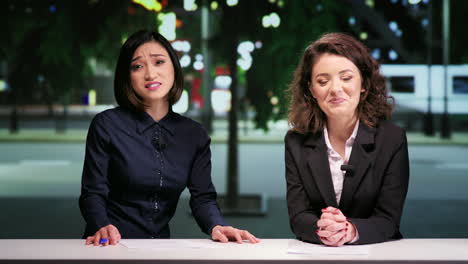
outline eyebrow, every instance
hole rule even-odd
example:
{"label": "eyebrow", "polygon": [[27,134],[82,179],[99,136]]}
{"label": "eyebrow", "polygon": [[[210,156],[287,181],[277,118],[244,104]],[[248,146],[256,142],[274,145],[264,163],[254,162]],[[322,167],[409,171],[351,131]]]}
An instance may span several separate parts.
{"label": "eyebrow", "polygon": [[[165,57],[165,55],[163,54],[150,54],[150,57],[158,57],[162,56]],[[141,56],[138,56],[134,58],[130,61],[133,62],[141,58]]]}
{"label": "eyebrow", "polygon": [[[346,72],[349,72],[354,73],[354,71],[350,69],[346,69],[344,70],[343,70],[339,72],[338,73],[338,74],[342,74]],[[320,73],[315,76],[316,77],[323,76],[327,76],[330,74],[326,73]]]}

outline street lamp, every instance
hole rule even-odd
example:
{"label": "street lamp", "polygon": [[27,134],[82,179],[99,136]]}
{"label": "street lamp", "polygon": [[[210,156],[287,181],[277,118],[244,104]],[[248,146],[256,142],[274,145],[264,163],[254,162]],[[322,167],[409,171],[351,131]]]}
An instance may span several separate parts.
{"label": "street lamp", "polygon": [[427,112],[425,116],[424,123],[424,134],[429,136],[433,136],[434,134],[433,116],[432,109],[432,32],[433,26],[432,28],[433,23],[432,10],[433,3],[429,1],[428,10],[428,14],[427,37],[427,53],[428,75],[428,85]]}
{"label": "street lamp", "polygon": [[451,138],[451,133],[449,116],[448,111],[448,88],[449,90],[448,83],[448,70],[450,50],[450,41],[449,37],[450,33],[450,0],[444,0],[443,3],[443,53],[444,75],[444,111],[442,116],[441,125],[441,137],[447,139]]}

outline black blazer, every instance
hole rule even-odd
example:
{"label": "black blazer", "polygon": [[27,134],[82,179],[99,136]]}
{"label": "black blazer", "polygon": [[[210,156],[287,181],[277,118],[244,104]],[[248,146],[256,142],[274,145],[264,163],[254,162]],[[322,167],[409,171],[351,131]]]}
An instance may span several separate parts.
{"label": "black blazer", "polygon": [[336,200],[329,165],[325,140],[322,132],[313,134],[305,134],[289,131],[285,137],[285,158],[287,189],[287,200],[291,229],[298,239],[309,242],[322,243],[315,232],[317,228],[316,222],[320,219],[322,207],[332,206],[340,209],[343,213],[356,227],[360,238],[355,244],[367,244],[402,238],[399,228],[404,203],[407,192],[409,179],[409,167],[407,143],[405,131],[388,121],[381,121],[376,128],[367,127],[361,121],[348,164],[354,167],[354,173],[346,172],[340,204]]}

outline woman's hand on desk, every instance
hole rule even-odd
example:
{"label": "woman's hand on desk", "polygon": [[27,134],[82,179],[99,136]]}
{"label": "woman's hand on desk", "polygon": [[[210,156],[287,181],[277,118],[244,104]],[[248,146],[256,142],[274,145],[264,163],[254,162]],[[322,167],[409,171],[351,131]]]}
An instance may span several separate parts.
{"label": "woman's hand on desk", "polygon": [[223,243],[225,243],[231,240],[231,241],[235,241],[238,243],[242,243],[243,240],[247,240],[251,243],[257,243],[261,241],[246,230],[240,230],[231,226],[224,226],[216,225],[212,230],[211,234],[211,238],[215,241],[219,241]]}
{"label": "woman's hand on desk", "polygon": [[355,227],[352,223],[348,222],[346,218],[340,210],[332,207],[327,208],[322,210],[322,214],[320,220],[316,222],[319,228],[316,232],[319,237],[324,244],[330,246],[341,246],[347,243],[352,241],[356,236],[356,231]]}
{"label": "woman's hand on desk", "polygon": [[[86,245],[88,245],[92,244],[95,246],[101,245],[104,246],[110,245],[114,245],[118,244],[121,238],[121,236],[117,228],[113,225],[108,225],[101,228],[92,236],[87,237],[86,241]],[[101,239],[104,239],[105,241],[104,243],[100,243]]]}

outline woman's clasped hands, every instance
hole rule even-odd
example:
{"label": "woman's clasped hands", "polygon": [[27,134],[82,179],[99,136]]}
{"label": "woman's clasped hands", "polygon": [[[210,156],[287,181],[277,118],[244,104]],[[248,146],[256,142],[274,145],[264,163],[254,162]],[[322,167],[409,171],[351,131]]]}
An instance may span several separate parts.
{"label": "woman's clasped hands", "polygon": [[317,222],[317,228],[316,232],[323,244],[329,246],[333,246],[337,247],[353,241],[356,236],[356,229],[354,225],[347,220],[347,219],[339,209],[332,207],[328,207],[322,210],[321,218]]}

